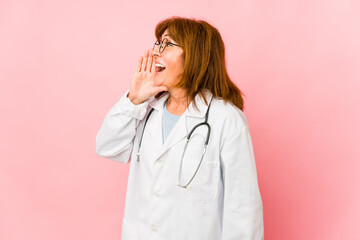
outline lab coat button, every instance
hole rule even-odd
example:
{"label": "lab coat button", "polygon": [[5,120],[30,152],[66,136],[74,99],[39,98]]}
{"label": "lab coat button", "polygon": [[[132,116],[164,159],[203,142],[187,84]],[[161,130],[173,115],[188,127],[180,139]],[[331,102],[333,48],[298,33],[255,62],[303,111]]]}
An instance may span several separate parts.
{"label": "lab coat button", "polygon": [[153,224],[151,225],[150,226],[151,231],[156,232],[158,228],[156,225]]}
{"label": "lab coat button", "polygon": [[154,197],[158,197],[159,196],[158,191],[154,190],[151,192],[151,196]]}

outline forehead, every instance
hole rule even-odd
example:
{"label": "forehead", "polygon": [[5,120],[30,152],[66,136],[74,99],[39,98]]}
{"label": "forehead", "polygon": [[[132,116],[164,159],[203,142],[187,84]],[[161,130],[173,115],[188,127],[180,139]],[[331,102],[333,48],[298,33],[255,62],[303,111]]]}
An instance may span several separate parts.
{"label": "forehead", "polygon": [[169,35],[169,33],[167,29],[166,29],[162,35],[161,37],[162,39],[166,37],[166,38],[171,39],[172,39]]}

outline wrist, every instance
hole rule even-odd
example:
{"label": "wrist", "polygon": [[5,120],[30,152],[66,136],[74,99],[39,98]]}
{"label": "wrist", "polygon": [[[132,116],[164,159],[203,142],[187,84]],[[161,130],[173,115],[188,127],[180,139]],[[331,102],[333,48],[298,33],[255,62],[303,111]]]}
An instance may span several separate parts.
{"label": "wrist", "polygon": [[141,104],[141,101],[140,101],[136,98],[130,95],[130,91],[127,96],[131,102],[135,105],[137,105]]}

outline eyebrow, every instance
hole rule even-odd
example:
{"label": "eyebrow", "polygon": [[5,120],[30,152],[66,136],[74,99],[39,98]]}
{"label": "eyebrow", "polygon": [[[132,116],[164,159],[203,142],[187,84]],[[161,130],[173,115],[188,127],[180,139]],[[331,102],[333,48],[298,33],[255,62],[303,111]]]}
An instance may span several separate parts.
{"label": "eyebrow", "polygon": [[161,38],[159,39],[162,40],[167,36],[171,38],[167,33],[166,35],[165,35]]}
{"label": "eyebrow", "polygon": [[159,40],[163,40],[166,36],[170,38],[170,39],[167,40],[171,43],[175,41],[171,38],[171,36],[167,34],[166,34]]}

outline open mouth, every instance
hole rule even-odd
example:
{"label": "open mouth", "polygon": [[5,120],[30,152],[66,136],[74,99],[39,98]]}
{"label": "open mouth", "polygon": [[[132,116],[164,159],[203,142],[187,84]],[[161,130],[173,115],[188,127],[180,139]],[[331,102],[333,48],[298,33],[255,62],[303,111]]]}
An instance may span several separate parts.
{"label": "open mouth", "polygon": [[156,72],[160,72],[164,71],[166,67],[158,63],[156,63],[155,66],[155,70]]}

